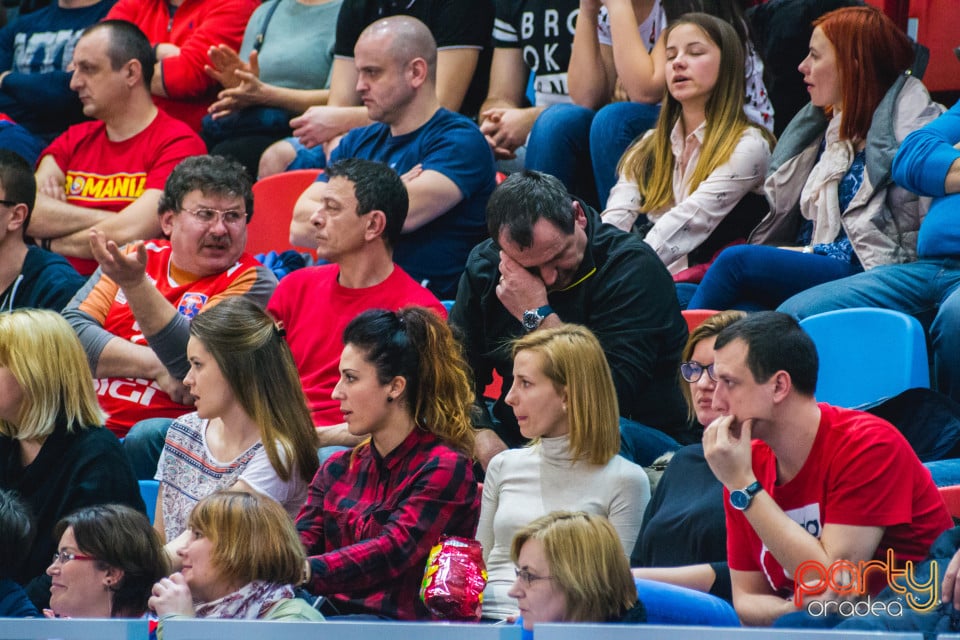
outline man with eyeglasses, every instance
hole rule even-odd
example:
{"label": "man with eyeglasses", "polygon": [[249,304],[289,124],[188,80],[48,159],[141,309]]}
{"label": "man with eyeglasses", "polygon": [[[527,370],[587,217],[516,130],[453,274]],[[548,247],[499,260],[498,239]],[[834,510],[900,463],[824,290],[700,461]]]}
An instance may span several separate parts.
{"label": "man with eyeglasses", "polygon": [[182,381],[189,368],[185,353],[191,318],[228,296],[244,295],[265,307],[277,283],[272,273],[244,251],[253,198],[250,179],[238,162],[217,156],[198,156],[183,161],[169,176],[159,206],[159,224],[168,240],[139,241],[123,249],[97,229],[89,232],[91,250],[101,266],[63,312],[83,342],[95,378],[98,398],[108,417],[106,426],[121,437],[137,422],[147,418],[173,418],[188,412],[193,401]]}
{"label": "man with eyeglasses", "polygon": [[89,242],[89,229],[96,229],[119,244],[160,236],[161,229],[155,212],[164,184],[174,167],[185,158],[207,152],[203,143],[189,127],[155,107],[150,94],[150,82],[154,69],[154,56],[148,40],[136,26],[124,21],[105,21],[86,29],[73,50],[71,88],[78,93],[84,115],[94,120],[73,125],[42,152],[36,175],[38,195],[30,233],[44,247],[66,256],[82,275],[89,275],[98,267]]}

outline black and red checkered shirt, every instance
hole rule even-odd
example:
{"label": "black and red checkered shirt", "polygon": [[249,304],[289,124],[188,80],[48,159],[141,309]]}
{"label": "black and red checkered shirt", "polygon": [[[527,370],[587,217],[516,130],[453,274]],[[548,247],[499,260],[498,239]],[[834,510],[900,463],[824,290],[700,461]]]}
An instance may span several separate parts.
{"label": "black and red checkered shirt", "polygon": [[297,519],[297,528],[310,560],[312,576],[308,587],[313,593],[327,595],[343,613],[372,613],[399,619],[423,619],[431,617],[418,597],[428,553],[443,534],[474,538],[479,515],[479,494],[471,460],[425,430],[416,429],[395,449],[382,458],[372,445],[335,454],[318,472],[310,486],[308,498]]}

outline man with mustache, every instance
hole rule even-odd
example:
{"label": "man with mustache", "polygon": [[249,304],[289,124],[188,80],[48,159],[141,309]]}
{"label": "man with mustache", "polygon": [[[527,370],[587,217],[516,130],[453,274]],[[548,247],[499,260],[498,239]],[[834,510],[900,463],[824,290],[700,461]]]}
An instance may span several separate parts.
{"label": "man with mustache", "polygon": [[100,266],[63,312],[79,335],[91,365],[101,406],[109,416],[106,426],[122,437],[135,423],[146,418],[174,418],[190,411],[192,399],[182,381],[190,366],[185,354],[190,319],[228,296],[245,295],[264,307],[277,284],[274,275],[244,251],[252,202],[251,180],[238,162],[217,156],[197,156],[183,161],[170,175],[159,203],[159,224],[168,240],[139,241],[123,249],[97,229],[89,231],[90,247]]}

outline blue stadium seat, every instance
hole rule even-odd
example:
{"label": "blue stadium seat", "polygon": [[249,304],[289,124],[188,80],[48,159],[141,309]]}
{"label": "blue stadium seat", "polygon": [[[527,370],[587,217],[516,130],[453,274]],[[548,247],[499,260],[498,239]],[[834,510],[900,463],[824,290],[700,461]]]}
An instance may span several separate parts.
{"label": "blue stadium seat", "polygon": [[919,322],[914,318],[901,312],[875,308],[855,308],[828,312],[809,317],[800,322],[801,327],[811,336],[817,348],[820,363],[816,396],[818,400],[849,408],[871,406],[911,388],[929,388],[930,383],[925,334]]}
{"label": "blue stadium seat", "polygon": [[151,522],[154,523],[156,505],[159,489],[159,482],[155,480],[138,480],[141,496],[146,506],[147,515]]}

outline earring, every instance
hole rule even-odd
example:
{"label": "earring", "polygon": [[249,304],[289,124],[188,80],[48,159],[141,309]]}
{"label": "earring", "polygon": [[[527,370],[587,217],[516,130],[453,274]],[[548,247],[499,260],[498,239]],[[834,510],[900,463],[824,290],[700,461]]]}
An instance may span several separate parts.
{"label": "earring", "polygon": [[387,397],[387,402],[390,403],[391,403],[394,401],[394,397],[390,396]]}

